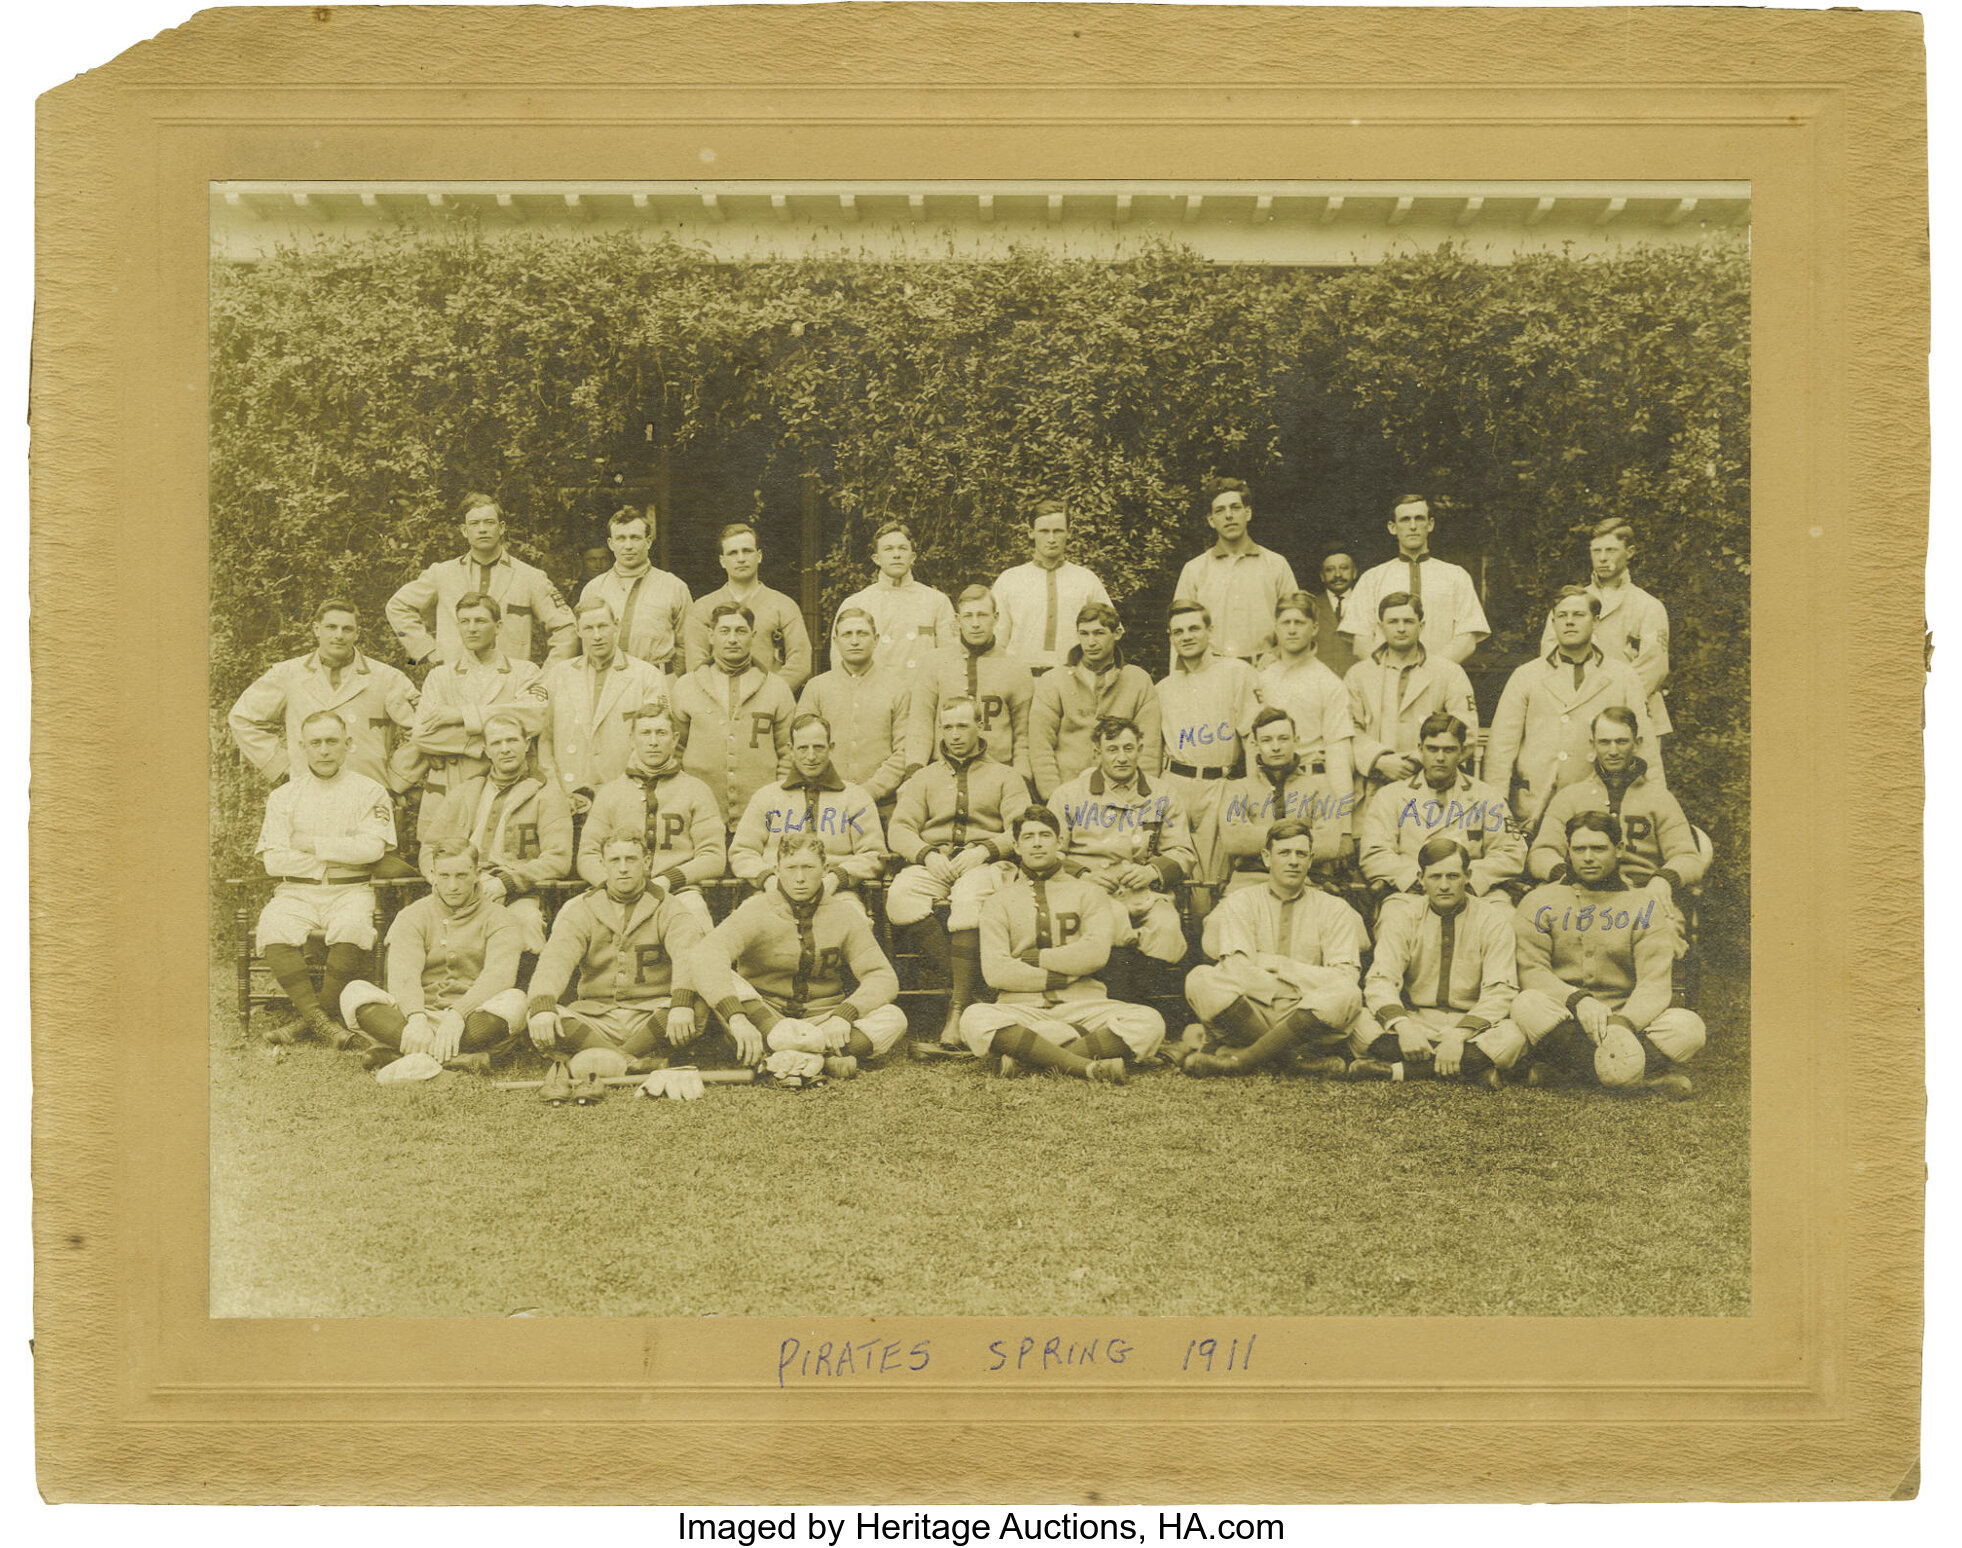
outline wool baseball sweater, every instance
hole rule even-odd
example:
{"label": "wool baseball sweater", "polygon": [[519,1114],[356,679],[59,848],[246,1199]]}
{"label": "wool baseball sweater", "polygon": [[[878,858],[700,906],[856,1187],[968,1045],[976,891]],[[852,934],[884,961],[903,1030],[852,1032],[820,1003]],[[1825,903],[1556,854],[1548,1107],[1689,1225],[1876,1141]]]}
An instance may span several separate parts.
{"label": "wool baseball sweater", "polygon": [[1645,762],[1637,757],[1629,766],[1631,778],[1608,785],[1597,768],[1589,777],[1556,792],[1542,817],[1528,861],[1534,877],[1562,881],[1567,873],[1565,827],[1569,817],[1585,811],[1605,811],[1619,819],[1624,835],[1619,866],[1625,880],[1637,888],[1659,873],[1671,884],[1672,894],[1703,880],[1709,861],[1696,845],[1693,829],[1675,796],[1647,775]]}
{"label": "wool baseball sweater", "polygon": [[1481,896],[1499,884],[1521,875],[1525,867],[1525,840],[1516,825],[1504,793],[1461,770],[1451,785],[1442,791],[1432,788],[1421,770],[1414,777],[1385,784],[1375,793],[1365,813],[1360,840],[1359,863],[1365,879],[1406,892],[1419,881],[1418,853],[1431,838],[1444,836],[1461,842],[1471,854],[1471,891]]}
{"label": "wool baseball sweater", "polygon": [[646,892],[624,905],[601,888],[578,895],[560,909],[528,988],[530,1015],[556,1010],[560,996],[576,973],[578,1002],[634,1006],[669,997],[676,1007],[692,1008],[697,999],[689,973],[689,954],[705,935],[693,910],[674,899]]}
{"label": "wool baseball sweater", "polygon": [[1096,767],[1054,791],[1048,804],[1062,822],[1063,866],[1070,874],[1104,878],[1120,866],[1139,861],[1157,871],[1162,885],[1169,889],[1192,872],[1197,860],[1188,816],[1179,793],[1168,784],[1151,782],[1141,770],[1124,790],[1108,783],[1100,767]]}
{"label": "wool baseball sweater", "polygon": [[[898,977],[875,939],[863,909],[832,895],[798,907],[774,890],[749,897],[702,941],[690,959],[693,980],[726,1023],[738,1012],[749,1015],[765,1033],[783,1017],[837,1016],[849,1023],[896,1000]],[[762,997],[761,1003],[738,999],[737,975]]]}
{"label": "wool baseball sweater", "polygon": [[669,702],[680,739],[682,768],[706,784],[721,808],[725,827],[734,827],[756,790],[789,772],[790,724],[796,714],[791,692],[783,677],[751,666],[733,675],[710,663],[674,681]]}
{"label": "wool baseball sweater", "polygon": [[525,773],[505,788],[488,776],[472,778],[448,793],[423,825],[424,869],[427,875],[427,846],[433,839],[448,838],[476,843],[482,866],[500,876],[509,899],[535,891],[540,883],[566,877],[572,869],[573,829],[569,800],[555,779]]}
{"label": "wool baseball sweater", "polygon": [[921,672],[909,679],[911,690],[907,760],[910,765],[923,765],[938,753],[940,707],[947,699],[964,695],[976,699],[983,755],[1014,768],[1026,778],[1029,774],[1029,715],[1033,686],[1028,662],[1008,655],[998,643],[978,653],[958,638],[953,644],[934,650],[924,663]]}
{"label": "wool baseball sweater", "polygon": [[1046,1005],[1108,998],[1104,985],[1093,976],[1107,965],[1115,938],[1110,899],[1104,891],[1060,869],[1040,878],[1019,867],[983,904],[980,917],[980,954],[984,980],[998,991],[998,1003]]}
{"label": "wool baseball sweater", "polygon": [[789,834],[814,834],[822,840],[827,856],[827,869],[836,874],[841,884],[853,886],[877,880],[883,873],[887,850],[876,804],[861,788],[844,782],[830,766],[813,779],[797,773],[759,789],[751,799],[729,845],[730,873],[745,881],[756,881],[775,868],[782,839]]}
{"label": "wool baseball sweater", "polygon": [[1574,882],[1548,882],[1529,893],[1516,910],[1515,933],[1520,988],[1536,990],[1566,1004],[1570,1014],[1584,996],[1598,998],[1617,1012],[1614,1018],[1639,1033],[1671,1005],[1677,933],[1669,914],[1654,892],[1630,889],[1618,876],[1591,890]]}
{"label": "wool baseball sweater", "polygon": [[678,761],[666,771],[649,776],[630,763],[628,773],[602,786],[595,796],[580,838],[578,872],[592,887],[604,885],[603,846],[606,838],[620,831],[640,833],[648,844],[653,870],[670,892],[721,878],[727,873],[727,833],[719,802],[703,781],[680,771]]}
{"label": "wool baseball sweater", "polygon": [[1021,774],[978,753],[962,763],[955,763],[942,747],[936,760],[910,777],[901,788],[889,831],[889,848],[909,864],[917,864],[928,850],[952,855],[970,844],[981,843],[988,848],[991,859],[1001,860],[1013,853],[1012,825],[1031,802]]}
{"label": "wool baseball sweater", "polygon": [[1162,766],[1161,718],[1154,684],[1144,669],[1124,662],[1120,651],[1102,673],[1093,673],[1083,662],[1081,646],[1071,648],[1065,663],[1043,674],[1034,685],[1029,716],[1029,766],[1036,794],[1045,801],[1059,786],[1094,767],[1096,759],[1092,735],[1099,720],[1107,716],[1133,720],[1141,737],[1140,766],[1148,775],[1157,776]]}
{"label": "wool baseball sweater", "polygon": [[522,927],[500,903],[490,902],[474,891],[465,907],[451,911],[434,893],[414,901],[396,915],[387,934],[386,987],[405,1016],[453,1010],[466,1017],[494,996],[515,987],[522,948]]}

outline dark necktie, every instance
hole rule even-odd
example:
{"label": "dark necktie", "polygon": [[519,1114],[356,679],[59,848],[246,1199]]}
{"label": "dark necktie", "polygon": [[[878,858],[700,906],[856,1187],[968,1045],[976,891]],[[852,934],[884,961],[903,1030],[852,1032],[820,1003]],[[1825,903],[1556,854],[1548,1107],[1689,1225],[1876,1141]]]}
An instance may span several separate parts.
{"label": "dark necktie", "polygon": [[1058,604],[1058,576],[1060,565],[1046,569],[1046,616],[1043,647],[1045,652],[1053,654],[1056,647]]}

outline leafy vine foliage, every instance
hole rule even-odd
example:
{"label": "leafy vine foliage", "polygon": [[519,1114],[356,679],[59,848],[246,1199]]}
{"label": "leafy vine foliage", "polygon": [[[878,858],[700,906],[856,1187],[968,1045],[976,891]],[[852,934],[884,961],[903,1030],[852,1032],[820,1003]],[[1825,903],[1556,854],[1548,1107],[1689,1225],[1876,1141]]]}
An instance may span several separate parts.
{"label": "leafy vine foliage", "polygon": [[[1535,645],[1551,591],[1586,574],[1585,530],[1611,513],[1637,526],[1636,578],[1670,607],[1673,637],[1671,782],[1721,849],[1712,884],[1713,946],[1746,950],[1749,864],[1749,255],[1741,243],[1626,248],[1612,259],[1533,255],[1495,266],[1447,249],[1336,272],[1216,266],[1175,245],[1116,263],[1023,249],[998,262],[789,258],[730,266],[674,242],[544,231],[489,240],[469,229],[332,242],[214,270],[211,296],[211,676],[216,864],[247,866],[263,795],[229,753],[223,711],[266,664],[310,649],[311,607],[333,594],[361,607],[367,649],[401,663],[381,616],[388,595],[427,563],[458,551],[454,507],[466,490],[493,490],[507,510],[514,549],[568,586],[618,495],[613,476],[644,471],[654,446],[679,460],[741,445],[743,486],[813,489],[826,513],[819,569],[825,614],[869,575],[870,532],[889,515],[909,518],[921,542],[920,578],[953,592],[1026,556],[1021,513],[1038,490],[1071,496],[1078,556],[1101,573],[1131,625],[1130,653],[1156,669],[1163,660],[1162,615],[1181,561],[1207,541],[1201,491],[1215,473],[1356,494],[1336,516],[1364,540],[1359,563],[1387,556],[1382,517],[1406,486],[1429,493],[1454,557],[1480,553],[1493,634],[1473,662],[1520,658]],[[1256,536],[1273,543],[1291,511],[1262,503]],[[794,592],[790,556],[775,552],[765,579]]]}

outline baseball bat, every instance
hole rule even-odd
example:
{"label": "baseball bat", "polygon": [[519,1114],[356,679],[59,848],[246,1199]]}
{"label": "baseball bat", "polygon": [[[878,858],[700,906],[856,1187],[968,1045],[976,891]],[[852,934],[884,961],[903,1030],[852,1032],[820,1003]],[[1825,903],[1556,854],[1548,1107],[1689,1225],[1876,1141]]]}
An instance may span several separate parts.
{"label": "baseball bat", "polygon": [[[754,1068],[703,1070],[697,1072],[705,1085],[741,1085],[753,1083],[757,1072]],[[638,1086],[647,1081],[649,1071],[641,1074],[600,1078],[600,1083],[607,1086]],[[493,1088],[501,1090],[534,1090],[542,1088],[544,1081],[534,1080],[493,1082]]]}

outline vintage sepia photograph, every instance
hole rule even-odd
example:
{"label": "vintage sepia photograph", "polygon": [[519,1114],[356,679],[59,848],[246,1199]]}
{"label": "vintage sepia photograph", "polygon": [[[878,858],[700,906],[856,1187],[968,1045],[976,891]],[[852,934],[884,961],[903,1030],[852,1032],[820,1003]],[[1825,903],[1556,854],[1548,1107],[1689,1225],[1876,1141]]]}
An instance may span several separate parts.
{"label": "vintage sepia photograph", "polygon": [[1057,1316],[1744,1318],[1752,1314],[1751,681],[1752,186],[1746,181],[713,181],[214,182],[209,186],[210,1316],[218,1318]]}

